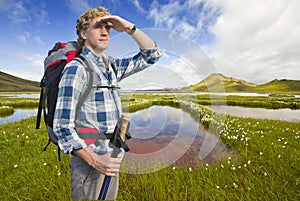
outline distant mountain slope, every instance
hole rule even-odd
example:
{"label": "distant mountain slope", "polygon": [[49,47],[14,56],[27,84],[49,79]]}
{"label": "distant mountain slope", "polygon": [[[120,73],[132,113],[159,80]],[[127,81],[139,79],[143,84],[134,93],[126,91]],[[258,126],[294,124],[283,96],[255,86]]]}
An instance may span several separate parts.
{"label": "distant mountain slope", "polygon": [[228,77],[218,73],[219,74],[212,74],[200,82],[194,85],[187,87],[181,89],[184,90],[189,90],[205,92],[242,92],[295,92],[300,93],[300,80],[288,80],[284,79],[280,80],[276,79],[269,82],[261,85],[257,85],[246,81],[234,78]]}
{"label": "distant mountain slope", "polygon": [[223,92],[224,90],[227,92],[234,92],[245,91],[251,89],[252,89],[258,85],[251,83],[238,79],[234,78],[230,78],[218,73],[219,74],[212,74],[200,82],[196,84],[189,87],[183,88],[185,90],[189,90],[207,92]]}
{"label": "distant mountain slope", "polygon": [[40,91],[39,82],[32,81],[20,78],[6,73],[0,71],[0,92],[22,92],[22,91],[26,92],[33,91]]}
{"label": "distant mountain slope", "polygon": [[284,79],[280,80],[276,79],[264,84],[260,85],[255,88],[256,91],[270,91],[274,92],[283,91],[300,91],[300,80],[290,80]]}

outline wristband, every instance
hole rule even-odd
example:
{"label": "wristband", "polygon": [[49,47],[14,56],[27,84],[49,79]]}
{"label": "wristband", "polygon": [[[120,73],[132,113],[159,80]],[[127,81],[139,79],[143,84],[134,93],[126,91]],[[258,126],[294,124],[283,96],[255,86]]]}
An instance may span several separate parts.
{"label": "wristband", "polygon": [[130,31],[129,30],[128,34],[131,35],[136,31],[137,27],[134,25]]}

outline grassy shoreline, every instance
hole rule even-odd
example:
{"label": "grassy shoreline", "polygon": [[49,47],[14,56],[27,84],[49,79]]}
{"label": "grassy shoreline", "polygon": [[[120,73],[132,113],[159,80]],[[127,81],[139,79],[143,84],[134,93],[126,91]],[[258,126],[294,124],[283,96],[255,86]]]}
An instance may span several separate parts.
{"label": "grassy shoreline", "polygon": [[[124,111],[135,111],[155,105],[168,105],[181,108],[187,111],[208,129],[218,134],[224,143],[238,152],[237,156],[225,158],[218,163],[211,165],[200,163],[196,168],[180,168],[171,166],[150,174],[140,174],[136,175],[121,173],[120,188],[118,200],[300,200],[300,156],[299,152],[300,144],[300,124],[271,120],[265,120],[246,118],[240,118],[216,114],[204,108],[198,103],[198,99],[194,97],[186,97],[159,95],[134,95],[123,98]],[[57,149],[52,144],[46,152],[42,151],[47,139],[44,126],[39,130],[35,130],[35,116],[13,123],[6,123],[0,126],[0,149],[2,150],[0,172],[0,200],[71,200],[69,185],[69,156],[63,154],[63,162],[58,162],[56,158]]]}
{"label": "grassy shoreline", "polygon": [[39,91],[0,91],[1,94],[38,94],[41,92]]}

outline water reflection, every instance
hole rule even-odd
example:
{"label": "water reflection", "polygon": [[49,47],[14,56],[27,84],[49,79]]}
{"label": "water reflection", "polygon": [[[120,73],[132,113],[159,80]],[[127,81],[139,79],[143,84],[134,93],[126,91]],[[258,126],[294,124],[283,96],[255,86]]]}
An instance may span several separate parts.
{"label": "water reflection", "polygon": [[231,92],[233,93],[228,92],[224,93],[220,92],[194,92],[200,95],[203,94],[201,95],[206,94],[212,95],[227,96],[247,96],[245,97],[252,96],[259,96],[266,97],[270,95],[269,93],[237,93]]}
{"label": "water reflection", "polygon": [[232,116],[243,117],[255,118],[260,119],[266,119],[277,120],[293,122],[300,122],[300,110],[292,110],[287,108],[285,109],[274,109],[254,108],[250,108],[235,106],[215,106],[211,105],[213,106],[206,106],[209,108],[213,111],[218,113],[227,114]]}
{"label": "water reflection", "polygon": [[14,114],[7,117],[0,117],[0,125],[5,124],[3,123],[9,122],[18,121],[18,120],[26,118],[30,116],[38,114],[37,113],[37,109],[27,109],[23,108],[21,109],[15,109]]}
{"label": "water reflection", "polygon": [[35,93],[36,94],[31,93],[27,94],[10,94],[0,93],[0,96],[8,97],[21,98],[39,98],[40,95]]}
{"label": "water reflection", "polygon": [[129,131],[133,137],[127,142],[131,150],[126,155],[125,160],[127,164],[126,169],[122,168],[121,171],[125,171],[129,173],[143,173],[152,172],[170,165],[177,166],[194,166],[201,162],[210,163],[214,162],[224,155],[228,155],[228,150],[226,146],[219,141],[218,137],[207,132],[192,118],[190,114],[179,109],[166,106],[154,106],[147,109],[136,112],[130,115],[131,121],[131,125]]}

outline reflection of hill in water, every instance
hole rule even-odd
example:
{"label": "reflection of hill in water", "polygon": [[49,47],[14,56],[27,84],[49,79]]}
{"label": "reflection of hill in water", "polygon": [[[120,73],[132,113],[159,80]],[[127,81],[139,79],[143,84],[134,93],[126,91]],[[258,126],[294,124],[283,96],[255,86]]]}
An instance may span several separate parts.
{"label": "reflection of hill in water", "polygon": [[[140,164],[152,162],[153,165],[167,162],[176,166],[194,166],[201,162],[208,163],[212,163],[219,160],[222,156],[227,155],[229,151],[225,145],[221,143],[217,137],[207,132],[192,118],[190,114],[179,109],[166,106],[152,106],[150,108],[131,114],[132,123],[129,131],[133,137],[128,142],[130,149],[128,160],[131,158],[137,157]],[[139,121],[144,122],[148,122],[148,125],[140,124]]]}

